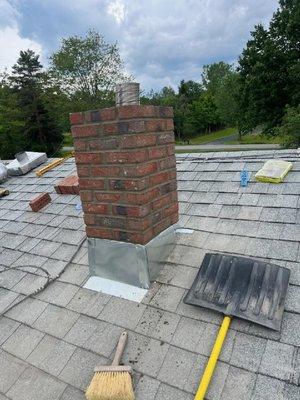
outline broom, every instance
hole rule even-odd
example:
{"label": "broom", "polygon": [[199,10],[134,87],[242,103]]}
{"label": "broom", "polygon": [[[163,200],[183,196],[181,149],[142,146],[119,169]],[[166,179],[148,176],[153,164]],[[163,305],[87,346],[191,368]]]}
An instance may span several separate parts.
{"label": "broom", "polygon": [[134,400],[134,396],[131,377],[132,368],[129,366],[123,366],[119,365],[126,343],[128,334],[127,332],[123,332],[120,337],[112,364],[109,366],[99,366],[94,369],[95,373],[91,382],[86,391],[86,398],[89,400]]}

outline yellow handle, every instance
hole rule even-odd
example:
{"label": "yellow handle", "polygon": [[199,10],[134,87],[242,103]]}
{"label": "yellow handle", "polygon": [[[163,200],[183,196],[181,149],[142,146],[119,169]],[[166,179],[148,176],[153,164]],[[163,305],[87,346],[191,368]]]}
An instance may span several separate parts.
{"label": "yellow handle", "polygon": [[194,400],[203,400],[211,380],[219,356],[230,325],[231,317],[225,315],[213,348],[203,375],[198,389]]}

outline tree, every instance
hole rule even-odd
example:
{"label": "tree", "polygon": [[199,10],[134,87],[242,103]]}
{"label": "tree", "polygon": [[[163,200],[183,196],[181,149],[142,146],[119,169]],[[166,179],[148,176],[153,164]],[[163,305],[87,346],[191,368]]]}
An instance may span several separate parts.
{"label": "tree", "polygon": [[222,61],[221,62],[209,64],[203,66],[202,78],[203,86],[210,94],[214,96],[223,82],[226,77],[232,72],[232,66],[229,64]]}
{"label": "tree", "polygon": [[264,125],[265,131],[270,133],[274,132],[274,127],[281,123],[286,105],[298,106],[300,98],[300,89],[299,78],[300,68],[299,64],[300,50],[300,0],[281,0],[279,8],[271,20],[269,29],[265,29],[262,25],[257,25],[251,34],[251,38],[248,42],[239,60],[239,65],[241,89],[239,102],[241,112],[240,125],[241,129],[246,132],[260,124]]}
{"label": "tree", "polygon": [[300,146],[300,105],[297,107],[286,107],[286,111],[281,125],[278,130],[278,134],[280,135],[282,144],[285,147],[292,147],[296,148]]}
{"label": "tree", "polygon": [[0,81],[0,158],[7,159],[13,158],[16,153],[27,147],[26,138],[23,133],[24,124],[22,110],[18,103],[17,94],[13,92],[8,83],[6,75],[2,75]]}
{"label": "tree", "polygon": [[106,106],[114,101],[114,96],[113,91],[116,83],[128,79],[123,70],[123,64],[116,44],[110,44],[105,41],[104,37],[95,31],[90,30],[85,37],[74,36],[66,39],[62,39],[61,48],[50,57],[52,75],[59,81],[62,88],[70,97],[73,101],[75,107],[74,111]]}
{"label": "tree", "polygon": [[227,126],[237,126],[239,115],[238,99],[239,95],[239,74],[235,71],[230,71],[224,78],[218,87],[215,94],[215,101],[221,123]]}
{"label": "tree", "polygon": [[22,109],[23,134],[24,138],[23,142],[26,147],[21,150],[44,151],[50,155],[57,150],[62,140],[62,135],[53,121],[48,112],[43,101],[43,88],[45,75],[42,70],[42,66],[39,60],[39,56],[35,54],[31,49],[26,51],[21,51],[19,59],[12,69],[12,74],[9,79],[12,85],[12,88],[17,100],[18,107]]}

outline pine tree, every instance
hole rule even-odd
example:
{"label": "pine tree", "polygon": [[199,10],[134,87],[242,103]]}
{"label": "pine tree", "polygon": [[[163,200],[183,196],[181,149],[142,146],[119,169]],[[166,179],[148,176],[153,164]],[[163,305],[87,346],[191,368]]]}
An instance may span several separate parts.
{"label": "pine tree", "polygon": [[23,133],[26,144],[26,150],[37,151],[45,151],[49,156],[57,150],[62,140],[62,135],[54,122],[50,116],[43,100],[43,94],[45,82],[45,75],[42,70],[42,65],[39,60],[39,55],[37,55],[31,50],[21,51],[19,59],[12,69],[12,75],[10,78],[14,91],[18,98],[18,105],[22,108],[24,124]]}

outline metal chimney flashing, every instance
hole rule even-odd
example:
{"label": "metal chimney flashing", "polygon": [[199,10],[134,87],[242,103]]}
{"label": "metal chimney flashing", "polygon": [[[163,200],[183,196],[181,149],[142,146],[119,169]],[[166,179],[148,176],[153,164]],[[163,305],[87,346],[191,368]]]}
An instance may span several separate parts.
{"label": "metal chimney flashing", "polygon": [[149,289],[151,281],[155,280],[159,274],[164,263],[167,257],[174,247],[175,239],[175,232],[178,227],[177,224],[173,224],[150,241],[145,245],[136,244],[105,239],[93,238],[88,238],[88,252],[90,271],[91,275],[129,284],[140,288]]}

